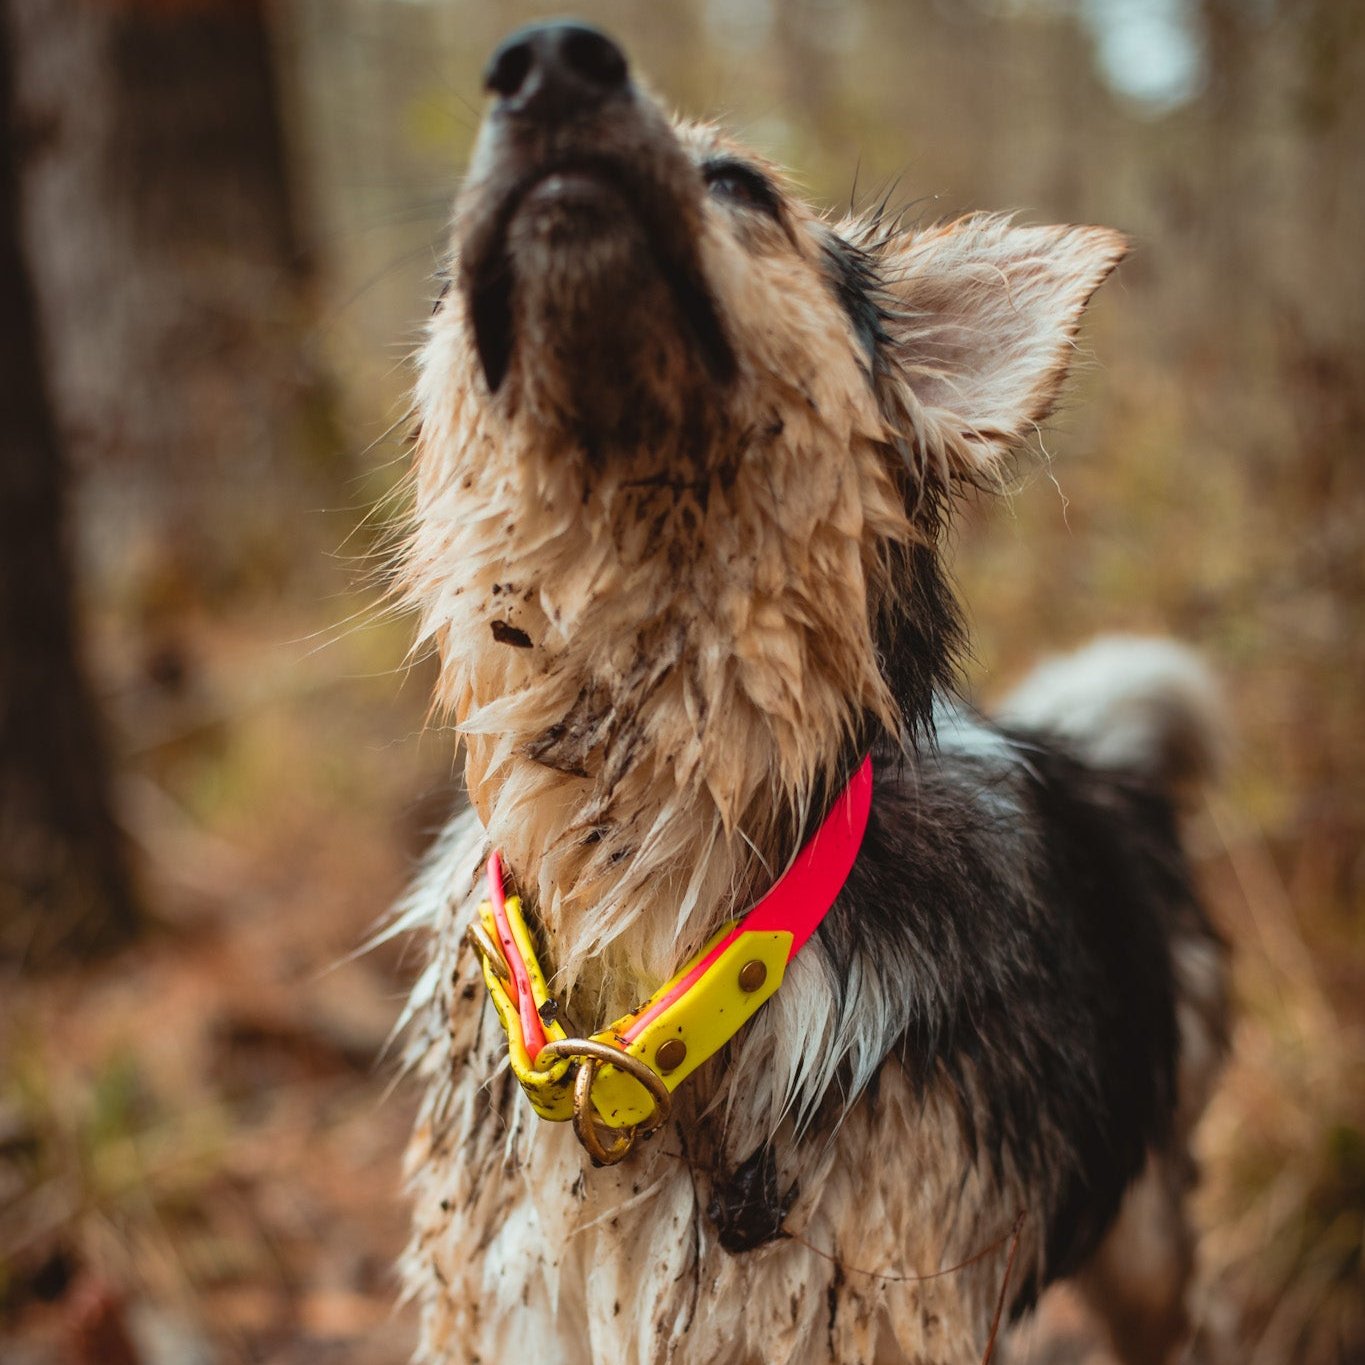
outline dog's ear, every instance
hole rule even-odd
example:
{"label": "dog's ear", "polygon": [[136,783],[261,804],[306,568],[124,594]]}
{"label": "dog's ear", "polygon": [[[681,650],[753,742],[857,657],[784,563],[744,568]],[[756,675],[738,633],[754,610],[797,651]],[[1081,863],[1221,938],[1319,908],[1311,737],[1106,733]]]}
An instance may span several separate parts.
{"label": "dog's ear", "polygon": [[979,215],[894,239],[882,258],[883,281],[893,304],[887,328],[915,402],[909,405],[916,437],[931,460],[960,478],[988,478],[1001,458],[1024,441],[1053,408],[1072,357],[1079,319],[1092,294],[1127,252],[1127,243],[1120,233],[1097,227],[1020,227],[999,216]]}

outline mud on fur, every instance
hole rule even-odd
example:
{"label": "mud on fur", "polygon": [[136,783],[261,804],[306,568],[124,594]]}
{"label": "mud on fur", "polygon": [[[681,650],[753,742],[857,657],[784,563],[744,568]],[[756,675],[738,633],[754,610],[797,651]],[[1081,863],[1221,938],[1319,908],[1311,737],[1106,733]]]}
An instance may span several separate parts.
{"label": "mud on fur", "polygon": [[[604,34],[562,22],[512,34],[487,69],[492,101],[454,217],[455,283],[434,314],[420,363],[413,515],[399,581],[441,663],[437,700],[462,733],[471,810],[443,835],[401,913],[430,936],[431,959],[410,1006],[411,1057],[427,1091],[408,1161],[417,1213],[403,1273],[422,1310],[421,1362],[513,1359],[533,1344],[541,1362],[978,1362],[986,1348],[1016,1218],[1023,1216],[1006,1308],[1017,1319],[1051,1280],[1074,1275],[1131,1365],[1173,1361],[1186,1334],[1188,1136],[1215,1076],[1225,1037],[1223,949],[1197,902],[1178,836],[1177,796],[1210,776],[1218,751],[1219,705],[1203,666],[1173,643],[1115,638],[1048,666],[992,721],[953,699],[962,628],[939,545],[959,491],[988,486],[1057,400],[1084,305],[1125,253],[1123,238],[1102,227],[1026,227],[989,214],[913,229],[873,216],[834,222],[805,205],[782,173],[712,126],[669,120]],[[483,854],[496,846],[529,907],[570,1016],[603,1021],[634,1005],[774,880],[862,754],[873,751],[877,775],[871,826],[852,878],[777,994],[733,1042],[679,1090],[671,1125],[618,1168],[592,1170],[567,1126],[538,1122],[506,1073],[505,1050],[464,937]],[[907,1281],[970,1260],[960,1273]]]}

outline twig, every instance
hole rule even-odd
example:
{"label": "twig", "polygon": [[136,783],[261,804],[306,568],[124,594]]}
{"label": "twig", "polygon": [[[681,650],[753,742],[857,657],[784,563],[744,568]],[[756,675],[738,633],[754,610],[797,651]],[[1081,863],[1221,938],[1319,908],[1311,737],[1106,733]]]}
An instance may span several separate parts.
{"label": "twig", "polygon": [[797,1232],[785,1231],[783,1235],[797,1242],[815,1254],[838,1266],[843,1272],[858,1274],[895,1283],[912,1283],[929,1281],[959,1272],[983,1260],[1007,1242],[1012,1241],[1010,1260],[1011,1265],[1025,1215],[1022,1210],[1007,1232],[960,1263],[934,1272],[920,1273],[902,1273],[882,1272],[848,1266],[835,1255],[816,1246]]}
{"label": "twig", "polygon": [[1026,1211],[1021,1210],[1014,1221],[1010,1242],[1010,1248],[1001,1284],[991,1328],[981,1365],[990,1365],[995,1348],[1007,1298],[1008,1289],[1020,1239]]}

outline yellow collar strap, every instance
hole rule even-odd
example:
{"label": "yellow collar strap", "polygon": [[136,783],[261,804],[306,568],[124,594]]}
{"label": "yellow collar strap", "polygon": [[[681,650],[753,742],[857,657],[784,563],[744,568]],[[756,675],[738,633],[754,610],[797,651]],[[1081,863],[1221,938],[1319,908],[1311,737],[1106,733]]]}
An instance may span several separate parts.
{"label": "yellow collar strap", "polygon": [[[507,1036],[510,1066],[538,1116],[555,1121],[573,1120],[578,1138],[599,1165],[623,1159],[636,1139],[655,1131],[667,1118],[674,1088],[729,1041],[781,985],[785,969],[830,909],[856,861],[871,810],[872,770],[870,755],[859,767],[821,825],[774,887],[743,916],[729,923],[643,1004],[589,1038],[571,1037],[548,988],[518,896],[504,897],[500,858],[495,851],[488,860],[489,899],[481,903],[468,937],[481,956],[485,982]],[[615,1130],[608,1146],[599,1129]]]}

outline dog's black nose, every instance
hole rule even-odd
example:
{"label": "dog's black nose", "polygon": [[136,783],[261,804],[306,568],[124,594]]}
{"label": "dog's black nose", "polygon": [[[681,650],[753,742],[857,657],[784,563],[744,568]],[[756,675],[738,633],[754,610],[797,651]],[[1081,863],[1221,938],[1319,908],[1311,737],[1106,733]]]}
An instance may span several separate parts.
{"label": "dog's black nose", "polygon": [[612,40],[596,29],[579,23],[562,21],[530,25],[510,35],[493,54],[484,76],[485,89],[498,97],[499,107],[525,117],[550,121],[586,112],[626,86],[628,71],[625,56]]}

